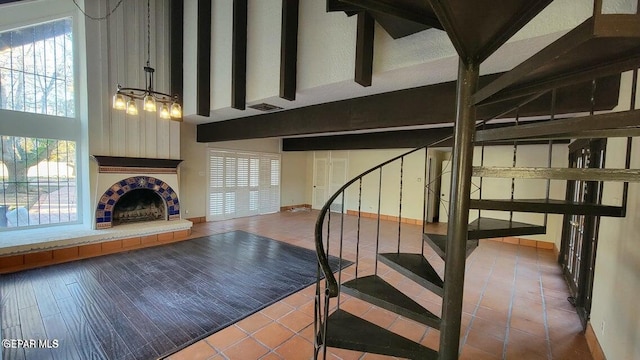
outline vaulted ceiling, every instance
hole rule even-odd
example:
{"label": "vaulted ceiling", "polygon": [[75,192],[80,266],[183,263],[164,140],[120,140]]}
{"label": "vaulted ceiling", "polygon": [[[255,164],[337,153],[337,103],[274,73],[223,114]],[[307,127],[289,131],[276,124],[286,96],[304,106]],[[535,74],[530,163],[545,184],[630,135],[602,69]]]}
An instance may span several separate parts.
{"label": "vaulted ceiling", "polygon": [[[185,39],[196,38],[195,47],[184,43],[184,85],[186,122],[198,124],[198,140],[202,142],[261,137],[292,137],[302,135],[360,133],[440,126],[446,126],[452,122],[455,83],[444,84],[455,79],[459,56],[464,61],[482,63],[481,73],[491,74],[509,70],[552,42],[592,14],[592,1],[555,0],[515,1],[450,1],[446,3],[417,0],[328,0],[324,2],[316,0],[246,0],[222,1],[200,0],[196,7],[185,4],[185,19],[197,17],[197,24],[184,23]],[[548,104],[538,100],[531,116],[548,114]],[[589,92],[590,82],[567,91],[568,97]],[[490,106],[481,111],[487,118],[507,108],[508,102],[505,108]],[[583,107],[558,108],[559,112],[585,111],[589,104]],[[618,99],[610,97],[600,103],[605,108],[614,106]],[[609,79],[609,91],[615,93],[620,80]],[[270,113],[251,107],[267,103]],[[514,112],[505,112],[502,117],[512,117]],[[439,92],[444,85],[448,90]],[[531,23],[518,30],[531,19]]]}

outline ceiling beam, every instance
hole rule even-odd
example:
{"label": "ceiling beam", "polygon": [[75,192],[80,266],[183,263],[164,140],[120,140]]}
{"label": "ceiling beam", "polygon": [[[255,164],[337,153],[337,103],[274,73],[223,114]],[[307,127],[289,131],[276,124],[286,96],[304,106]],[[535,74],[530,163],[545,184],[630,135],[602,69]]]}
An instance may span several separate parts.
{"label": "ceiling beam", "polygon": [[297,77],[297,57],[298,25],[299,0],[282,0],[282,7],[281,47],[280,70],[280,81],[279,96],[284,99],[292,101],[296,99]]}
{"label": "ceiling beam", "polygon": [[412,3],[407,3],[403,1],[391,0],[340,0],[345,3],[346,3],[375,12],[383,13],[422,24],[428,25],[435,28],[441,29],[443,28],[435,14],[432,11],[425,1],[419,5]]}
{"label": "ceiling beam", "polygon": [[[298,135],[422,125],[452,123],[455,116],[456,83],[452,81],[444,83],[402,90],[281,111],[230,120],[200,124],[197,128],[197,142],[207,142],[261,138],[294,136]],[[590,110],[591,81],[559,89],[556,95],[556,115]],[[618,103],[620,80],[619,76],[599,80],[596,89],[596,111],[613,109]],[[550,96],[543,96],[523,106],[519,111],[520,117],[543,116],[550,114]],[[478,120],[488,119],[512,107],[514,103],[505,103],[478,107]],[[481,76],[480,83],[486,84],[495,79],[501,74]],[[513,117],[513,113],[505,113],[504,118]]]}
{"label": "ceiling beam", "polygon": [[184,25],[183,27],[184,7],[183,0],[171,0],[170,5],[171,16],[170,19],[170,64],[171,71],[170,78],[170,94],[177,94],[181,103],[183,102],[183,54],[184,50],[183,43]]}
{"label": "ceiling beam", "polygon": [[246,78],[247,56],[247,22],[248,0],[233,0],[233,15],[232,38],[232,92],[231,107],[235,109],[242,110],[246,110]]}
{"label": "ceiling beam", "polygon": [[[317,136],[293,138],[286,138],[282,140],[282,151],[310,151],[343,150],[382,149],[416,148],[435,143],[437,141],[453,135],[453,126],[436,128],[408,130],[388,131],[359,134],[350,134],[326,136]],[[518,145],[548,144],[548,140],[536,140],[528,140],[518,141]],[[505,145],[513,145],[513,141],[503,141],[487,143],[486,146]],[[449,147],[453,146],[453,140],[449,139],[437,144],[437,147]],[[506,126],[506,124],[493,124],[486,127],[492,129]],[[569,143],[569,140],[555,140],[554,143]]]}
{"label": "ceiling beam", "polygon": [[365,87],[371,86],[372,82],[374,47],[375,22],[373,17],[367,11],[363,11],[357,14],[357,36],[356,45],[355,68],[355,81],[359,84]]}
{"label": "ceiling beam", "polygon": [[197,58],[196,71],[197,75],[196,92],[196,107],[197,115],[209,117],[211,108],[210,103],[211,95],[210,97],[211,78],[210,74],[211,68],[211,12],[212,0],[198,0],[197,37]]}

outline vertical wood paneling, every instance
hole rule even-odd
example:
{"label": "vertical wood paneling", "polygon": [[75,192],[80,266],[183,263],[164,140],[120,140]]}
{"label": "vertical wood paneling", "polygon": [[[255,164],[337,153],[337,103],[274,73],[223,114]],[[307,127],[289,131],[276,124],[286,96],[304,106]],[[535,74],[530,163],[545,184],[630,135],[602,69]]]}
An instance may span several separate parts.
{"label": "vertical wood paneling", "polygon": [[[120,59],[124,54],[124,49],[130,43],[126,40],[124,27],[125,21],[125,15],[128,11],[122,11],[113,13],[111,20],[113,25],[109,28],[110,34],[109,66],[112,82],[123,84],[128,76],[126,69],[126,62]],[[110,154],[116,156],[124,156],[124,145],[122,133],[124,130],[125,116],[124,112],[111,110],[111,118],[108,136],[110,140]],[[108,7],[110,8],[115,5],[115,1],[107,1]],[[131,4],[123,4],[126,10]]]}
{"label": "vertical wood paneling", "polygon": [[[103,78],[110,82],[99,89],[105,99],[105,116],[102,120],[102,138],[103,146],[92,146],[93,149],[101,149],[103,155],[160,158],[179,158],[179,124],[168,120],[160,119],[157,113],[147,113],[142,108],[142,102],[138,101],[139,116],[129,116],[122,112],[111,109],[111,98],[118,83],[126,87],[145,88],[145,74],[143,69],[147,60],[147,0],[130,0],[123,3],[122,8],[114,12],[104,27],[106,33],[102,36],[107,62]],[[150,65],[156,69],[154,76],[154,89],[161,92],[170,93],[170,73],[169,46],[170,36],[168,0],[152,0],[151,5],[151,32]],[[114,0],[102,0],[100,7],[104,11],[111,9],[118,3]]]}

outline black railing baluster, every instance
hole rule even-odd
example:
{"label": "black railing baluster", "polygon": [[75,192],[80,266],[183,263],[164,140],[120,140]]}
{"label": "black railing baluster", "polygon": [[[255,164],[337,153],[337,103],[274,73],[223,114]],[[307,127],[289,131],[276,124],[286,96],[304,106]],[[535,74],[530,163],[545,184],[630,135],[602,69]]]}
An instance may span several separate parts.
{"label": "black railing baluster", "polygon": [[[636,98],[638,82],[638,69],[634,69],[632,73],[633,78],[632,80],[631,93],[631,97],[630,110],[635,110],[636,106]],[[633,138],[628,136],[627,141],[626,154],[625,165],[625,169],[630,169],[631,161],[632,144]],[[624,182],[623,186],[622,203],[622,208],[626,216],[627,203],[628,204],[627,198],[628,196],[629,182]],[[640,13],[640,6],[637,11]]]}
{"label": "black railing baluster", "polygon": [[355,271],[355,278],[358,278],[359,255],[360,236],[361,216],[362,191],[362,178],[360,178],[359,183],[358,207],[357,225],[356,248]]}
{"label": "black railing baluster", "polygon": [[[423,180],[425,181],[424,185],[423,198],[424,202],[423,207],[423,215],[422,234],[426,234],[426,227],[428,215],[428,204],[430,200],[430,193],[429,189],[431,182],[431,171],[428,172],[427,169],[431,170],[431,160],[428,156],[428,147],[425,147],[425,152],[424,175]],[[421,255],[424,255],[424,241],[421,241]]]}
{"label": "black railing baluster", "polygon": [[[378,202],[377,223],[376,240],[376,244],[375,253],[377,257],[379,251],[380,230],[380,226],[381,204],[381,200],[382,178],[382,167],[380,167],[379,178]],[[378,266],[377,262],[377,258],[374,262],[374,274],[377,275]]]}
{"label": "black railing baluster", "polygon": [[[341,200],[341,207],[340,230],[339,250],[338,267],[338,284],[341,284],[342,267],[343,249],[344,225],[344,202],[345,198],[344,194],[345,190],[343,190]],[[340,291],[337,298],[337,308],[340,309]]]}
{"label": "black railing baluster", "polygon": [[[518,141],[514,140],[513,150],[512,167],[516,167],[517,155]],[[511,178],[511,200],[514,200],[515,186],[515,178]],[[519,113],[520,109],[519,107],[516,111],[516,114],[515,121],[517,127],[519,124]],[[512,222],[513,220],[513,216],[514,212],[512,209],[510,212],[510,216],[509,221]]]}
{"label": "black railing baluster", "polygon": [[[555,87],[552,91],[551,108],[550,120],[552,121],[555,120],[556,105],[557,95]],[[551,168],[552,166],[553,141],[550,139],[548,145],[548,167]],[[546,198],[547,202],[549,201],[550,191],[551,179],[547,179],[546,190]],[[547,227],[548,217],[548,213],[544,213],[544,226]]]}
{"label": "black railing baluster", "polygon": [[397,249],[397,253],[400,253],[401,233],[402,211],[402,206],[403,184],[403,172],[404,160],[404,156],[399,160],[401,160],[400,165],[400,184],[399,203],[398,224],[398,234]]}

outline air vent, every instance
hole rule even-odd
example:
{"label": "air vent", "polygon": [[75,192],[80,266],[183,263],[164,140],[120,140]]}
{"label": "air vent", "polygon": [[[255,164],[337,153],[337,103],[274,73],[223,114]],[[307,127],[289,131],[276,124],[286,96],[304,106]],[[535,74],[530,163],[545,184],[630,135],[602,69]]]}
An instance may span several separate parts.
{"label": "air vent", "polygon": [[279,110],[280,110],[284,109],[281,107],[265,103],[259,103],[261,104],[257,104],[249,106],[251,108],[262,111],[267,112]]}

